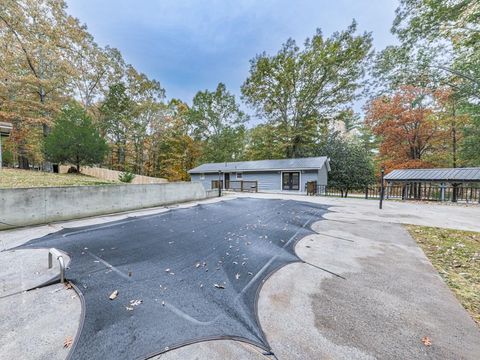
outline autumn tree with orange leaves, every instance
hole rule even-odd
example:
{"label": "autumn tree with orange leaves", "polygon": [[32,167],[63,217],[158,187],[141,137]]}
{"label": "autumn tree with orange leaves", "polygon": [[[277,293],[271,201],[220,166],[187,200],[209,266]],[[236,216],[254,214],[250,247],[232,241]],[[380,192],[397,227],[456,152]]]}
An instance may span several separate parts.
{"label": "autumn tree with orange leaves", "polygon": [[366,124],[380,140],[379,153],[380,163],[385,167],[387,172],[395,168],[418,168],[433,167],[432,163],[428,161],[428,154],[431,153],[445,135],[445,131],[438,120],[435,110],[435,94],[428,89],[411,86],[403,86],[391,96],[382,96],[371,101],[367,107]]}

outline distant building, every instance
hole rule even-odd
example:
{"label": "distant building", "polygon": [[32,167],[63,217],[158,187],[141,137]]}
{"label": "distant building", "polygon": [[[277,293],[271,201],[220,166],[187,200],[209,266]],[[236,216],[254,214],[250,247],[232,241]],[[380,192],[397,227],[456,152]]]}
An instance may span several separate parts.
{"label": "distant building", "polygon": [[328,177],[328,173],[330,170],[329,159],[326,157],[312,157],[306,158],[234,162],[210,163],[201,165],[189,171],[192,181],[196,181],[201,182],[206,190],[210,189],[217,188],[219,181],[222,188],[236,190],[247,190],[250,188],[260,191],[278,191],[305,192],[306,182],[316,181],[318,185],[327,185]]}

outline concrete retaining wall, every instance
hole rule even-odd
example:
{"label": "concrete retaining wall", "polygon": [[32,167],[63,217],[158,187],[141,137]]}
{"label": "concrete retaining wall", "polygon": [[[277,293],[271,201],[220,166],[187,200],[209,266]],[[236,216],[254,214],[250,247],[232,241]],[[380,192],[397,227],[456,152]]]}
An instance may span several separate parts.
{"label": "concrete retaining wall", "polygon": [[10,189],[0,189],[0,230],[20,226],[46,223],[138,209],[174,203],[204,199],[213,196],[206,192],[201,183],[193,182],[176,183],[135,185],[115,185],[93,186],[58,187]]}

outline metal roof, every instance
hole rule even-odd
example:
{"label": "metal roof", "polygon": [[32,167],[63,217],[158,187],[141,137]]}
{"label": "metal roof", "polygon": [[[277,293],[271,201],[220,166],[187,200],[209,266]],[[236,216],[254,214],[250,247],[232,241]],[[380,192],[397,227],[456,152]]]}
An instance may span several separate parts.
{"label": "metal roof", "polygon": [[326,164],[328,170],[330,170],[329,162],[327,157],[311,157],[307,158],[286,159],[274,160],[267,160],[251,161],[233,162],[211,163],[203,164],[195,168],[188,171],[190,173],[205,173],[222,171],[223,172],[251,171],[282,170],[289,170],[293,169],[297,170],[318,169],[322,168]]}
{"label": "metal roof", "polygon": [[443,181],[448,182],[452,181],[467,182],[480,182],[480,167],[475,167],[473,168],[444,168],[422,169],[404,169],[394,170],[385,176],[386,181]]}

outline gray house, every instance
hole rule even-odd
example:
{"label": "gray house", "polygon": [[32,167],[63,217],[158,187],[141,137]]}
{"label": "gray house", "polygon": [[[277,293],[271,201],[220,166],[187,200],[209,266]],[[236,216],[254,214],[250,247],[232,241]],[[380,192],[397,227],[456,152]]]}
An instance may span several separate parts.
{"label": "gray house", "polygon": [[304,192],[306,183],[312,181],[316,181],[318,185],[327,185],[328,171],[330,171],[329,159],[326,157],[312,157],[308,158],[251,161],[218,163],[209,163],[201,165],[189,171],[192,181],[197,181],[202,183],[206,189],[217,188],[219,181],[222,188],[237,190],[247,190],[250,188],[261,191],[283,191]]}

